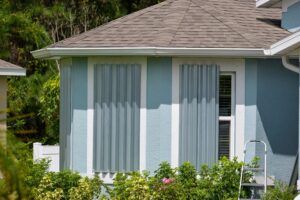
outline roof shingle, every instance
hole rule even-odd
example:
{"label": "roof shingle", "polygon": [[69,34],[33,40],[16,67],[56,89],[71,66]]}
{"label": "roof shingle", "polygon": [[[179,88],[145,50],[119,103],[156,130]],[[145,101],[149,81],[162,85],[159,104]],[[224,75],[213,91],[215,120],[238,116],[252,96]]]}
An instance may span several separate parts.
{"label": "roof shingle", "polygon": [[0,59],[0,68],[4,68],[17,69],[24,69],[21,67],[16,65],[5,61]]}
{"label": "roof shingle", "polygon": [[51,48],[101,48],[124,47],[156,47],[201,48],[266,48],[275,42],[289,35],[290,33],[276,25],[281,18],[281,11],[278,9],[269,9],[255,8],[255,0],[167,0],[161,3],[134,13],[118,19],[84,33],[72,37],[49,46]]}

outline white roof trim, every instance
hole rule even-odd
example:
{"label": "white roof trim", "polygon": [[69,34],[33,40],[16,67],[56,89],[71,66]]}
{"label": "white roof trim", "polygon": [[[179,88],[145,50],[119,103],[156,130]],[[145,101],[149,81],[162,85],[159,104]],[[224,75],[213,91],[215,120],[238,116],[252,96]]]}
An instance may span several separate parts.
{"label": "white roof trim", "polygon": [[256,0],[256,7],[259,8],[267,8],[271,7],[276,4],[280,2],[282,0]]}
{"label": "white roof trim", "polygon": [[133,56],[131,55],[140,56],[211,56],[234,57],[265,57],[264,49],[238,48],[175,48],[153,47],[130,47],[126,48],[46,48],[38,50],[31,52],[35,58],[54,58],[76,56],[100,56],[104,55],[117,56]]}
{"label": "white roof trim", "polygon": [[0,76],[26,76],[26,71],[25,69],[20,67],[21,68],[16,68],[6,67],[2,68],[4,67],[1,68],[0,66]]}
{"label": "white roof trim", "polygon": [[284,55],[289,52],[290,52],[300,46],[300,31],[297,32],[279,41],[271,46],[270,49],[266,50],[265,49],[265,54],[268,55]]}

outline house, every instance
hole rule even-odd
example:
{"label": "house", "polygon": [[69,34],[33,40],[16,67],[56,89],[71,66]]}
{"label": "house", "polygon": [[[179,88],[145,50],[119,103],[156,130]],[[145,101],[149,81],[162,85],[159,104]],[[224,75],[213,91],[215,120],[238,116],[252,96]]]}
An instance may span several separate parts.
{"label": "house", "polygon": [[25,76],[26,74],[26,70],[18,66],[0,59],[0,121],[0,141],[2,144],[6,144],[6,120],[5,122],[7,111],[7,77],[12,76]]}
{"label": "house", "polygon": [[[292,37],[293,33],[280,26],[282,10],[278,8],[256,8],[255,1],[241,0],[167,0],[161,3],[115,20],[97,28],[33,52],[34,58],[57,59],[60,63],[61,89],[60,164],[61,169],[73,169],[85,174],[101,173],[109,177],[116,171],[145,170],[154,171],[162,161],[169,161],[174,168],[184,161],[190,161],[198,167],[205,163],[210,164],[216,162],[220,156],[237,157],[242,159],[244,142],[253,139],[266,141],[268,148],[268,175],[287,182],[292,178],[298,150],[299,120],[299,75],[284,66],[282,62],[282,54],[277,51],[277,42]],[[263,155],[262,147],[257,144],[250,147],[248,156]],[[298,63],[298,57],[292,57],[283,61]]]}
{"label": "house", "polygon": [[[265,54],[271,56],[280,56],[285,67],[294,72],[299,74],[300,60],[300,6],[300,0],[281,0],[277,1],[271,0],[259,0],[256,2],[256,6],[262,8],[278,8],[281,10],[282,14],[281,27],[291,32],[288,36],[280,40],[273,44],[272,44],[270,48],[266,50]],[[300,191],[300,178],[299,176],[300,172],[300,168],[299,159],[296,159],[295,168],[295,177],[292,178],[297,179],[297,190]],[[297,61],[294,63],[289,62],[289,58],[293,58]],[[299,141],[300,137],[299,138],[300,132],[298,132],[298,136],[294,138],[294,139]],[[297,152],[299,153],[300,148],[300,144],[298,141],[298,147]],[[300,128],[299,116],[297,123]],[[300,199],[300,195],[299,195],[294,199]]]}

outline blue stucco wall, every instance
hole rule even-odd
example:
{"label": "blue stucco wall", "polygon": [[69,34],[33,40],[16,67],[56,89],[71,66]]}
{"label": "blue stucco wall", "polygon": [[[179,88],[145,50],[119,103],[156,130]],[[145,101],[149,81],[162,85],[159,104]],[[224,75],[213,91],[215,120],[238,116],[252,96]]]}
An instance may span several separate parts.
{"label": "blue stucco wall", "polygon": [[146,131],[147,129],[146,148],[146,169],[152,172],[157,169],[159,164],[163,161],[171,162],[171,120],[172,80],[172,59],[168,57],[149,57],[147,60],[147,105],[147,124]]}
{"label": "blue stucco wall", "polygon": [[287,12],[283,12],[282,15],[282,27],[290,31],[290,32],[294,32],[300,29],[300,1],[290,6],[287,10]]}
{"label": "blue stucco wall", "polygon": [[71,169],[75,170],[81,173],[86,173],[86,169],[87,165],[86,161],[87,155],[87,58],[72,58],[71,77],[71,118],[71,138],[72,142],[71,149]]}
{"label": "blue stucco wall", "polygon": [[[250,140],[255,140],[256,138],[256,134],[257,114],[257,59],[247,59],[245,62],[246,67],[245,70],[246,77],[245,84],[246,88],[245,89],[245,114],[246,112],[245,119],[245,138],[244,136],[245,142],[246,142]],[[252,161],[251,160],[255,155],[255,150],[256,144],[252,143],[247,147],[246,162]]]}
{"label": "blue stucco wall", "polygon": [[[298,105],[299,100],[298,93],[298,74],[295,73],[288,70],[283,67],[280,59],[246,59],[246,123],[245,138],[249,138],[254,137],[254,131],[256,139],[265,141],[268,146],[268,175],[273,176],[278,179],[288,182],[292,172],[298,147]],[[263,150],[261,145],[256,145],[256,154],[262,157],[263,155]],[[253,128],[251,124],[255,125]]]}

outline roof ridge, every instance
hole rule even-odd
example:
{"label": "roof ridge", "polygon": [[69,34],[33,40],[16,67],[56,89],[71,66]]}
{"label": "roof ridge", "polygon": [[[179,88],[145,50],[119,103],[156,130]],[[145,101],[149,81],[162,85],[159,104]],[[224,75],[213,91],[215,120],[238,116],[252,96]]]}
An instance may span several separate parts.
{"label": "roof ridge", "polygon": [[59,44],[70,44],[74,42],[70,41],[69,43],[64,43],[67,41],[77,37],[82,40],[90,35],[86,35],[95,31],[104,30],[108,28],[113,27],[116,23],[117,22],[122,21],[128,19],[132,19],[130,18],[136,17],[151,11],[156,8],[164,6],[171,3],[172,2],[177,0],[167,0],[160,3],[154,5],[137,11],[132,13],[115,19],[111,21],[105,23],[101,25],[91,29],[85,32],[77,34],[59,41],[44,48],[50,47],[54,47]]}
{"label": "roof ridge", "polygon": [[[205,12],[207,13],[220,22],[225,26],[229,28],[231,30],[239,35],[243,38],[250,44],[254,47],[256,47],[256,45],[251,42],[253,41],[251,41],[242,34],[241,33],[237,31],[233,28],[227,24],[223,22],[223,21],[213,14],[205,9],[203,6],[199,5],[198,4],[193,1],[195,0],[191,0],[194,4],[196,6],[200,8]],[[211,6],[206,4],[206,6],[211,7]],[[217,11],[221,12],[220,10]],[[216,10],[218,9],[213,9]],[[237,21],[236,23],[238,24]]]}
{"label": "roof ridge", "polygon": [[[177,31],[185,16],[187,12],[190,7],[191,3],[192,3],[191,0],[174,0],[172,3],[171,7],[173,6],[173,8],[171,9],[176,9],[176,15],[180,17],[180,18],[177,23],[172,26],[167,28],[167,29],[162,31],[163,34],[167,34],[165,35],[168,40],[167,42],[166,40],[166,44],[170,45],[176,35]],[[183,9],[177,8],[177,10],[176,7],[177,5],[172,5],[177,3],[180,4],[177,2],[184,2],[189,3]],[[175,14],[171,11],[169,12],[162,21],[164,23],[170,19],[165,19],[169,16],[173,14]],[[162,35],[160,34],[155,38],[162,39],[161,37]],[[182,15],[178,15],[179,12],[183,13],[182,14]],[[174,20],[174,18],[170,18],[172,19],[170,20]],[[169,36],[166,35],[169,34]]]}
{"label": "roof ridge", "polygon": [[[181,23],[182,23],[185,17],[187,12],[185,12],[180,21],[178,24],[177,29],[176,27],[176,31],[173,35],[173,37],[169,42],[169,46],[175,38],[175,36],[176,36],[178,32],[178,28],[179,28]],[[187,6],[187,10],[190,8],[192,3],[193,3],[192,0],[189,0],[190,3],[188,7]]]}

